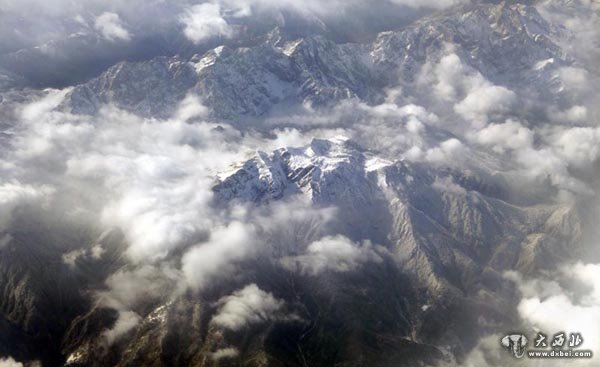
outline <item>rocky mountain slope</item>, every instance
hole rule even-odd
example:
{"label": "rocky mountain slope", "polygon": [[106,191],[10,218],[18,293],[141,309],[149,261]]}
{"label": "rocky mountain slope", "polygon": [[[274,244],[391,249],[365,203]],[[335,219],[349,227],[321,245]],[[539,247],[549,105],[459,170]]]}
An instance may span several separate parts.
{"label": "rocky mountain slope", "polygon": [[[487,177],[402,161],[392,162],[379,158],[343,137],[330,140],[315,139],[309,146],[258,153],[256,157],[219,176],[214,187],[216,206],[237,202],[252,202],[260,206],[305,196],[315,207],[335,207],[338,214],[328,230],[358,243],[367,240],[378,246],[362,248],[370,255],[346,271],[343,267],[320,270],[302,270],[307,241],[312,241],[310,233],[298,233],[297,242],[284,242],[289,248],[281,258],[277,233],[264,234],[263,240],[271,245],[260,256],[243,262],[239,275],[201,294],[186,293],[173,299],[159,298],[140,305],[137,311],[144,318],[140,324],[115,343],[107,346],[102,331],[110,329],[119,319],[114,310],[80,297],[99,286],[98,282],[119,264],[119,238],[99,240],[104,246],[118,246],[99,261],[82,254],[71,266],[60,260],[62,238],[47,241],[48,254],[36,253],[32,261],[43,261],[42,268],[18,257],[18,252],[33,253],[14,239],[1,250],[3,262],[3,316],[25,333],[26,342],[52,340],[42,350],[63,356],[69,366],[193,365],[202,366],[243,364],[261,366],[324,366],[334,364],[395,366],[460,358],[476,342],[478,334],[515,321],[512,310],[516,301],[514,287],[502,275],[505,270],[519,270],[526,275],[550,268],[568,256],[574,256],[581,231],[577,208],[553,205],[518,206],[505,200],[505,190]],[[221,329],[213,323],[220,298],[250,281],[285,303],[285,316],[268,317],[252,326],[236,330]],[[77,283],[81,293],[56,294],[62,282]],[[46,329],[39,329],[50,311],[63,315]],[[35,273],[53,265],[48,276]],[[32,351],[22,351],[45,359],[49,358]],[[61,299],[46,298],[45,293]],[[231,357],[225,350],[235,350]],[[36,280],[50,276],[46,282]],[[53,346],[60,337],[60,346]]]}
{"label": "rocky mountain slope", "polygon": [[318,106],[331,105],[343,99],[356,98],[370,103],[381,102],[385,88],[395,85],[399,78],[409,87],[422,65],[439,60],[445,50],[445,43],[452,43],[463,62],[471,66],[492,82],[510,87],[524,94],[533,94],[543,98],[560,98],[560,86],[556,76],[558,68],[573,62],[554,41],[564,35],[561,28],[547,22],[533,6],[519,5],[502,5],[487,4],[471,5],[422,20],[403,29],[381,33],[369,44],[337,44],[320,35],[313,35],[295,39],[275,28],[266,38],[265,42],[249,48],[219,47],[202,55],[198,54],[189,59],[163,57],[139,63],[119,63],[97,78],[75,88],[68,99],[66,107],[77,113],[93,113],[104,103],[113,103],[122,108],[148,115],[168,115],[189,91],[203,96],[203,101],[218,117],[232,119],[248,116],[263,116],[277,107],[301,104]]}

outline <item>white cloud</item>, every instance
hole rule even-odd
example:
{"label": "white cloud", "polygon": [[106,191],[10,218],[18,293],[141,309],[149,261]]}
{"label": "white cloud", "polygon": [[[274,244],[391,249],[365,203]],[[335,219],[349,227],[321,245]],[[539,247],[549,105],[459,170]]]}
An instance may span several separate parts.
{"label": "white cloud", "polygon": [[244,217],[240,216],[238,220],[245,221],[254,220],[261,231],[261,237],[269,239],[264,245],[264,249],[270,257],[278,258],[290,254],[320,238],[331,231],[337,217],[337,210],[333,207],[315,207],[309,199],[300,197],[271,203],[267,212],[257,216],[255,212],[247,212]]}
{"label": "white cloud", "polygon": [[600,128],[593,128],[572,128],[560,131],[555,134],[552,143],[560,157],[570,164],[576,167],[592,169],[594,165],[600,157]]}
{"label": "white cloud", "polygon": [[109,345],[113,343],[119,338],[135,328],[142,320],[141,316],[132,310],[147,302],[160,301],[178,295],[183,291],[179,286],[181,277],[178,271],[166,265],[160,267],[146,265],[129,269],[122,269],[111,275],[106,281],[107,290],[95,293],[95,296],[100,305],[114,309],[118,311],[118,319],[113,327],[104,331],[103,335]]}
{"label": "white cloud", "polygon": [[400,5],[403,5],[415,8],[419,8],[423,7],[425,8],[442,9],[450,7],[459,4],[466,2],[462,0],[388,0],[392,3]]}
{"label": "white cloud", "polygon": [[465,152],[466,148],[461,141],[455,138],[451,138],[441,143],[436,147],[428,149],[425,153],[425,159],[430,162],[439,163],[460,162],[460,160],[463,156]]}
{"label": "white cloud", "polygon": [[126,311],[134,308],[142,302],[154,299],[159,299],[163,296],[167,296],[171,294],[177,294],[179,290],[177,286],[180,276],[179,272],[165,265],[159,266],[144,265],[130,269],[122,269],[111,275],[105,282],[109,290],[98,292],[96,296],[102,305],[116,309]]}
{"label": "white cloud", "polygon": [[[526,282],[520,287],[523,297],[518,307],[519,314],[522,318],[539,330],[551,336],[558,332],[581,333],[584,339],[584,343],[579,349],[591,349],[597,356],[600,352],[600,334],[597,327],[600,323],[600,265],[579,263],[572,266],[565,266],[560,272],[568,279],[585,284],[589,288],[581,292],[576,292],[572,289],[563,288],[555,282],[543,280],[531,280]],[[569,361],[569,366],[595,366],[596,362],[592,359],[588,360]],[[545,366],[562,366],[566,365],[565,361],[546,361]]]}
{"label": "white cloud", "polygon": [[[428,126],[436,126],[440,121],[439,117],[422,106],[410,103],[403,105],[389,101],[378,105],[372,106],[362,103],[354,105],[347,103],[345,107],[347,111],[337,118],[344,122],[355,121],[353,125],[348,127],[349,131],[347,134],[360,144],[383,153],[388,154],[390,159],[395,159],[403,152],[413,146],[421,147],[426,144],[423,138],[426,134]],[[395,91],[388,91],[392,96]],[[357,117],[361,118],[356,121]]]}
{"label": "white cloud", "polygon": [[419,161],[423,159],[425,153],[421,148],[417,146],[414,146],[409,149],[403,153],[402,158],[411,161]]}
{"label": "white cloud", "polygon": [[[333,16],[341,10],[348,11],[360,9],[361,4],[364,6],[364,2],[357,0],[331,0],[326,2],[318,0],[308,0],[300,2],[293,0],[251,0],[247,1],[231,0],[224,0],[224,2],[230,4],[234,3],[241,8],[252,6],[262,9],[268,8],[283,9],[290,9],[302,12],[307,12],[322,16]],[[414,8],[422,8],[443,9],[462,2],[462,0],[383,0],[382,3],[387,3]]]}
{"label": "white cloud", "polygon": [[[64,123],[57,128],[51,123],[37,122],[33,137],[27,137],[23,142],[24,149],[29,148],[32,139],[45,141],[44,149],[27,155],[45,157],[62,156],[66,163],[66,176],[71,180],[79,180],[95,186],[95,193],[90,195],[106,199],[98,202],[101,221],[108,227],[118,227],[123,230],[130,245],[127,252],[131,259],[140,262],[161,260],[178,247],[194,244],[215,225],[210,206],[213,194],[211,188],[215,174],[224,167],[243,158],[246,152],[239,135],[224,125],[224,131],[214,131],[217,125],[200,122],[189,124],[184,121],[202,115],[205,110],[195,97],[187,97],[172,120],[143,119],[124,112],[109,108],[103,109],[94,122],[74,124]],[[39,138],[40,131],[46,133]]]}
{"label": "white cloud", "polygon": [[4,210],[9,210],[22,202],[29,202],[43,197],[52,193],[52,189],[46,186],[37,187],[27,184],[22,184],[18,181],[3,183],[0,186],[0,204]]}
{"label": "white cloud", "polygon": [[[570,333],[580,333],[585,342],[577,349],[584,350],[592,350],[594,354],[593,359],[522,359],[517,364],[526,367],[564,367],[568,366],[589,367],[596,366],[595,358],[600,352],[600,333],[596,325],[600,322],[600,265],[576,263],[559,269],[553,274],[553,279],[524,279],[518,272],[507,272],[504,277],[514,282],[519,288],[522,298],[518,305],[517,310],[523,323],[520,329],[503,330],[506,332],[525,333],[531,340],[528,348],[534,348],[532,344],[537,332],[542,332],[551,340],[556,333],[565,332],[568,339]],[[515,358],[500,346],[500,340],[506,334],[494,334],[481,339],[478,344],[466,357],[462,363],[451,363],[446,367],[502,367],[515,365]],[[579,285],[588,286],[580,289]],[[560,284],[557,280],[562,280]]]}
{"label": "white cloud", "polygon": [[285,257],[281,259],[281,264],[286,268],[290,270],[309,275],[317,275],[326,271],[343,272],[347,272],[355,270],[361,265],[368,262],[380,263],[383,259],[375,250],[375,248],[371,243],[367,241],[360,245],[355,243],[342,235],[325,237],[312,243],[308,246],[305,254],[289,257]]}
{"label": "white cloud", "polygon": [[239,353],[238,349],[231,347],[229,348],[225,348],[216,350],[215,352],[211,353],[211,358],[216,361],[223,359],[236,358],[239,354]]}
{"label": "white cloud", "polygon": [[190,287],[194,289],[199,289],[208,284],[210,281],[219,276],[224,276],[232,270],[231,267],[234,263],[243,259],[254,250],[255,236],[255,231],[252,226],[239,222],[234,222],[226,226],[216,228],[211,232],[210,239],[205,243],[200,244],[194,247],[185,254],[182,259],[182,269],[185,277]]}
{"label": "white cloud", "polygon": [[175,115],[175,120],[181,121],[185,122],[191,119],[201,117],[205,117],[208,113],[208,108],[203,105],[200,100],[199,97],[192,94],[188,94],[182,101]]}
{"label": "white cloud", "polygon": [[496,152],[502,153],[508,150],[519,150],[532,147],[533,145],[534,133],[529,129],[523,126],[520,122],[508,119],[505,123],[499,124],[491,124],[473,134],[472,138],[479,144],[489,147]]}
{"label": "white cloud", "polygon": [[[172,250],[194,241],[196,237],[204,231],[208,231],[211,223],[209,218],[203,217],[208,215],[207,208],[212,196],[210,192],[203,187],[201,182],[179,182],[175,185],[168,185],[169,180],[161,184],[157,181],[155,186],[131,187],[122,198],[118,198],[107,206],[102,213],[103,221],[108,225],[118,225],[123,228],[130,242],[128,254],[135,261],[142,262],[147,260],[153,261],[165,258]],[[154,170],[153,174],[169,176],[171,160],[153,160],[148,157],[139,157],[136,168]]]}
{"label": "white cloud", "polygon": [[63,262],[71,267],[74,267],[79,259],[96,260],[100,260],[105,252],[105,250],[101,244],[96,244],[88,248],[82,248],[71,251],[66,253],[62,255]]}
{"label": "white cloud", "polygon": [[451,193],[451,194],[463,196],[467,194],[467,190],[461,186],[455,183],[451,176],[441,178],[437,176],[432,186],[432,187],[440,192],[445,193]]}
{"label": "white cloud", "polygon": [[[71,42],[70,37],[74,34],[84,34],[90,30],[88,26],[90,14],[118,14],[121,20],[115,28],[112,19],[108,20],[109,36],[116,40],[130,33],[127,29],[135,30],[136,34],[142,35],[155,33],[157,29],[165,29],[181,23],[182,17],[186,17],[189,12],[193,14],[192,7],[206,3],[192,0],[154,1],[130,0],[126,1],[110,0],[81,0],[77,1],[61,0],[46,1],[42,0],[3,0],[0,24],[6,24],[4,37],[0,36],[2,44],[8,44],[17,49],[54,41],[62,41]],[[367,7],[371,8],[379,6],[388,10],[394,3],[399,9],[405,6],[417,8],[427,7],[437,9],[466,1],[460,0],[384,0],[373,2],[367,2],[363,0],[332,0],[328,1],[314,0],[299,1],[291,0],[212,0],[207,4],[220,7],[220,13],[213,12],[212,24],[204,28],[208,30],[228,33],[230,26],[221,21],[229,18],[248,17],[258,13],[265,12],[272,16],[278,16],[282,11],[299,13],[306,16],[317,16],[324,19],[337,17],[341,14],[348,14],[360,19]],[[202,26],[194,27],[195,31],[189,30],[195,38],[204,33]],[[13,19],[21,19],[22,26],[15,30],[11,25]],[[91,24],[95,23],[95,19],[91,18]],[[122,26],[125,21],[128,27]],[[199,24],[205,23],[200,19]]]}
{"label": "white cloud", "polygon": [[126,334],[130,331],[134,329],[141,321],[141,317],[134,312],[128,311],[119,311],[118,318],[114,326],[110,329],[103,332],[103,335],[106,339],[108,344],[111,345],[122,336]]}
{"label": "white cloud", "polygon": [[592,172],[600,157],[600,129],[589,127],[575,127],[571,128],[562,126],[547,127],[533,131],[512,120],[508,120],[503,124],[492,124],[476,132],[468,134],[469,139],[481,145],[490,147],[493,151],[500,152],[511,151],[515,160],[508,162],[519,165],[515,172],[525,179],[536,181],[549,179],[552,184],[559,189],[561,193],[559,199],[566,199],[571,200],[573,194],[577,195],[581,194],[588,195],[593,194],[593,188],[589,184],[573,175],[571,171],[574,167],[583,171]]}
{"label": "white cloud", "polygon": [[20,118],[26,122],[34,122],[41,118],[48,118],[48,114],[58,106],[72,89],[73,88],[67,88],[60,90],[47,90],[47,94],[40,99],[27,104],[20,109]]}
{"label": "white cloud", "polygon": [[249,325],[277,319],[281,317],[280,312],[284,305],[283,301],[276,299],[273,295],[262,290],[255,284],[250,284],[244,288],[233,293],[232,295],[224,297],[218,302],[219,306],[218,313],[212,318],[211,323],[216,326],[233,330],[239,330]]}
{"label": "white cloud", "polygon": [[548,114],[551,120],[560,124],[581,124],[586,123],[589,117],[588,108],[584,106],[580,105],[575,105],[565,110],[560,110],[554,107],[550,107],[548,110]]}
{"label": "white cloud", "polygon": [[[86,196],[86,204],[73,202],[74,209],[83,210],[90,215],[100,214],[98,220],[108,227],[118,227],[123,230],[129,243],[128,256],[138,262],[161,260],[177,247],[195,243],[209,232],[215,217],[210,215],[211,187],[215,174],[230,164],[244,159],[248,150],[247,145],[260,144],[265,140],[246,135],[244,143],[241,135],[223,123],[220,130],[214,130],[218,125],[196,121],[193,125],[185,122],[190,119],[202,117],[206,110],[194,96],[187,96],[172,119],[164,120],[146,119],[109,107],[102,109],[99,115],[94,117],[77,116],[54,110],[63,98],[66,91],[49,91],[46,97],[20,108],[22,121],[4,162],[8,181],[0,188],[0,193],[7,201],[10,190],[14,198],[18,186],[20,196],[49,198],[50,188],[35,181],[52,182],[62,194]],[[23,179],[28,184],[20,184],[20,175],[26,175]],[[9,209],[9,203],[4,203],[4,212]]]}
{"label": "white cloud", "polygon": [[571,193],[582,194],[592,194],[591,189],[584,183],[573,177],[569,172],[567,162],[557,154],[555,150],[547,147],[537,149],[527,148],[516,152],[516,161],[522,168],[517,172],[525,179],[533,180],[531,183],[541,180],[545,180],[549,179],[552,184],[560,190],[563,198],[557,198],[570,200]]}
{"label": "white cloud", "polygon": [[[280,11],[284,10],[297,12],[303,14],[312,14],[321,17],[332,17],[340,14],[340,12],[359,12],[366,6],[373,6],[378,4],[368,3],[368,4],[361,0],[332,0],[328,1],[314,0],[297,1],[295,0],[221,0],[217,2],[224,8],[231,12],[236,17],[246,16],[263,11],[275,10]],[[465,2],[464,0],[382,0],[381,4],[391,4],[413,8],[420,8],[441,9]]]}
{"label": "white cloud", "polygon": [[85,256],[87,250],[83,249],[77,249],[79,250],[74,250],[69,252],[62,255],[62,259],[63,263],[70,266],[70,267],[74,267],[76,264],[77,260]]}
{"label": "white cloud", "polygon": [[195,43],[200,43],[214,37],[220,36],[229,38],[235,33],[233,29],[223,17],[221,10],[221,5],[217,3],[204,3],[189,7],[181,17],[181,22],[185,25],[184,33],[189,39]]}
{"label": "white cloud", "polygon": [[102,259],[103,256],[106,251],[101,244],[95,244],[91,247],[90,251],[90,254],[91,258],[95,260],[99,260]]}
{"label": "white cloud", "polygon": [[492,84],[478,71],[463,63],[459,56],[454,52],[455,46],[451,44],[444,44],[444,53],[436,64],[430,61],[424,64],[418,78],[419,85],[426,90],[432,89],[433,95],[443,102],[451,104],[455,112],[469,122],[473,127],[481,128],[487,125],[495,114],[501,114],[509,111],[516,101],[516,94],[505,87]]}
{"label": "white cloud", "polygon": [[[299,2],[294,0],[216,0],[187,7],[179,17],[179,21],[184,25],[184,35],[194,43],[201,43],[213,37],[222,37],[229,38],[234,36],[236,32],[235,27],[231,25],[230,19],[248,17],[259,13],[270,12],[276,14],[282,11],[291,11],[308,16],[317,16],[325,19],[336,16],[341,12],[349,12],[360,14],[362,8],[366,6],[364,2],[357,0],[334,0],[325,2],[318,0],[308,0]],[[386,0],[381,3],[386,3],[413,8],[443,9],[465,1],[461,0]]]}
{"label": "white cloud", "polygon": [[[96,295],[102,304],[127,315],[138,307],[142,300],[151,298],[161,300],[188,287],[196,289],[229,273],[239,261],[254,253],[254,237],[255,225],[277,238],[275,247],[286,243],[287,233],[299,233],[310,238],[333,217],[331,209],[312,209],[309,203],[273,203],[268,214],[255,216],[232,213],[233,222],[211,209],[212,189],[215,175],[231,164],[245,160],[252,147],[278,144],[276,140],[268,140],[248,134],[243,137],[225,124],[218,125],[197,121],[191,124],[184,121],[202,116],[206,112],[196,97],[187,97],[171,120],[146,119],[109,107],[103,108],[97,117],[80,117],[53,110],[57,102],[29,105],[22,110],[35,111],[23,115],[24,122],[8,158],[20,169],[10,169],[10,175],[19,178],[23,171],[28,184],[12,181],[0,186],[0,198],[4,199],[6,209],[19,202],[48,197],[51,191],[42,190],[38,182],[54,182],[59,198],[74,197],[83,199],[68,204],[108,228],[118,227],[123,231],[128,247],[126,253],[133,263],[109,277],[106,283],[108,290]],[[81,255],[91,259],[101,258],[103,250],[102,246],[93,246],[88,249],[65,254],[64,261],[73,265]],[[176,269],[174,263],[162,263],[178,249],[183,249],[182,270]],[[46,161],[59,161],[59,165],[47,171]],[[38,140],[43,149],[30,149]],[[305,232],[297,228],[311,228]]]}
{"label": "white cloud", "polygon": [[131,35],[124,26],[118,14],[111,12],[105,12],[95,18],[94,28],[105,38],[110,41],[119,40],[127,41],[131,39]]}
{"label": "white cloud", "polygon": [[0,358],[0,367],[22,367],[24,366],[23,363],[15,361],[12,357],[7,357],[9,358]]}
{"label": "white cloud", "polygon": [[476,127],[482,127],[487,125],[490,114],[508,112],[516,100],[516,95],[511,91],[504,87],[492,85],[488,81],[480,85],[473,87],[465,98],[454,107],[455,111],[469,121]]}
{"label": "white cloud", "polygon": [[568,67],[564,67],[559,70],[559,75],[560,79],[567,90],[575,92],[583,92],[588,88],[590,75],[585,69],[570,66]]}
{"label": "white cloud", "polygon": [[437,82],[434,86],[434,90],[437,96],[448,101],[455,101],[459,96],[462,91],[464,80],[467,76],[467,71],[459,57],[455,53],[451,53],[442,57],[434,69],[434,74],[437,78]]}
{"label": "white cloud", "polygon": [[36,203],[42,204],[49,201],[54,191],[53,188],[46,185],[39,186],[35,186],[28,184],[23,184],[17,181],[0,183],[0,229],[7,225],[10,220],[13,211],[21,205]]}
{"label": "white cloud", "polygon": [[[327,223],[334,216],[331,211],[271,203],[273,215],[259,216],[231,214],[233,221],[223,218],[211,208],[213,177],[215,173],[245,159],[245,153],[255,147],[274,147],[305,144],[312,134],[322,134],[324,130],[289,129],[277,131],[278,139],[269,141],[253,136],[242,137],[224,124],[226,132],[213,132],[216,125],[198,121],[208,113],[197,97],[188,96],[171,120],[144,119],[110,108],[103,109],[99,117],[79,117],[54,111],[67,89],[21,109],[22,128],[10,155],[16,176],[23,172],[22,181],[8,181],[0,186],[0,202],[10,209],[21,202],[50,196],[39,181],[51,181],[67,193],[89,191],[84,197],[94,203],[88,211],[99,213],[102,225],[121,227],[129,244],[128,256],[137,264],[115,273],[107,282],[106,305],[119,309],[119,322],[106,336],[113,340],[135,326],[139,317],[130,309],[146,297],[159,297],[171,292],[182,279],[190,288],[198,289],[232,272],[235,265],[254,253],[257,246],[256,231],[266,231],[278,255],[288,255],[298,243],[307,251],[281,260],[286,267],[307,274],[317,274],[324,271],[350,271],[364,263],[382,261],[373,245],[354,243],[342,236],[321,238]],[[514,93],[505,88],[492,85],[479,74],[465,66],[454,53],[441,58],[435,70],[434,94],[480,130],[461,137],[498,152],[514,151],[517,160],[523,167],[524,175],[552,176],[553,183],[572,189],[578,185],[569,175],[568,165],[591,169],[598,158],[598,131],[592,128],[558,129],[540,137],[538,148],[533,147],[534,131],[513,120],[490,124],[493,114],[506,112],[515,101]],[[316,125],[333,122],[360,139],[369,148],[376,148],[397,158],[401,151],[410,159],[441,163],[460,162],[467,149],[459,139],[450,139],[439,143],[424,140],[429,126],[447,121],[415,104],[398,105],[389,101],[376,107],[354,103],[335,118],[312,115]],[[234,29],[226,21],[230,9],[208,2],[202,11],[193,6],[182,16],[187,37],[198,42],[214,36],[230,37]],[[578,104],[557,113],[557,118],[570,122],[581,122],[593,115],[586,106]],[[314,11],[336,12],[343,3],[307,1],[291,4]],[[573,89],[582,90],[586,86],[579,70],[562,70],[561,79]],[[461,194],[465,191],[450,178],[435,180],[434,188]],[[181,272],[160,263],[180,251],[184,253]],[[49,157],[63,163],[49,173],[39,170]],[[416,6],[449,4],[453,2],[407,1],[395,2]],[[249,322],[246,316],[230,312],[230,324]],[[344,117],[367,116],[349,128]],[[101,257],[102,248],[93,247],[87,255]],[[214,353],[224,358],[235,353],[225,349]],[[246,296],[238,294],[233,304],[244,304]],[[66,261],[73,262],[82,253],[71,253]],[[545,294],[537,298],[544,304],[546,298],[561,294]],[[275,7],[287,4],[264,1]],[[113,39],[123,39],[113,32]],[[570,298],[562,304],[569,307]]]}
{"label": "white cloud", "polygon": [[[500,345],[500,341],[503,335],[489,335],[489,336],[482,338],[477,345],[464,359],[461,363],[453,363],[443,364],[439,367],[508,367],[515,364],[515,359]],[[519,361],[519,365],[523,365],[524,361]]]}
{"label": "white cloud", "polygon": [[578,263],[574,267],[566,269],[567,273],[579,280],[590,287],[590,291],[587,296],[588,297],[583,298],[583,303],[587,305],[592,305],[596,304],[600,305],[600,264],[589,264]]}

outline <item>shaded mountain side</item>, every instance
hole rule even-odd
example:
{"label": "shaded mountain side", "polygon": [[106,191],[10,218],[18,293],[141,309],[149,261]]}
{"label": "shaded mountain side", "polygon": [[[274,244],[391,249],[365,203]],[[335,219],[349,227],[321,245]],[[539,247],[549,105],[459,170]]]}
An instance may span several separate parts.
{"label": "shaded mountain side", "polygon": [[106,276],[116,269],[115,264],[119,258],[121,235],[116,233],[103,236],[102,240],[107,244],[104,258],[98,261],[84,258],[74,259],[73,265],[65,263],[65,254],[80,249],[82,245],[96,243],[93,229],[88,226],[66,224],[44,218],[28,208],[21,208],[15,215],[9,231],[2,238],[7,239],[0,248],[0,312],[1,318],[0,339],[6,340],[0,353],[10,355],[21,360],[40,360],[45,365],[60,365],[65,360],[60,351],[62,339],[74,318],[87,311],[92,305],[89,290],[101,287]]}
{"label": "shaded mountain side", "polygon": [[[444,191],[439,182],[449,171],[394,161],[372,170],[371,157],[352,142],[339,140],[315,140],[309,147],[281,149],[270,154],[262,153],[219,179],[214,187],[217,205],[240,201],[249,201],[261,206],[303,195],[316,206],[335,206],[338,212],[332,231],[343,234],[356,241],[368,238],[382,245],[382,262],[367,263],[350,272],[297,273],[293,268],[282,267],[282,259],[269,248],[257,258],[247,260],[238,266],[237,276],[212,285],[201,293],[189,293],[174,300],[159,302],[143,313],[142,323],[110,347],[106,347],[102,336],[92,332],[82,339],[78,337],[87,326],[102,320],[103,309],[98,308],[79,318],[63,346],[63,353],[81,366],[111,364],[122,366],[148,365],[157,366],[179,365],[202,366],[226,365],[277,366],[325,366],[335,364],[358,366],[416,365],[462,357],[474,346],[480,336],[519,321],[514,312],[519,298],[514,286],[502,276],[505,270],[517,270],[529,275],[552,268],[566,257],[577,256],[576,245],[581,234],[577,210],[567,206],[546,206],[520,207],[497,198],[499,188],[472,174],[462,180],[469,189]],[[273,319],[238,330],[225,330],[212,325],[218,299],[252,282],[285,302],[287,314],[295,317],[284,319]],[[234,347],[237,353],[222,360],[215,360],[214,353]],[[300,244],[288,244],[291,250],[301,253]],[[113,321],[105,319],[101,330],[108,329]],[[262,239],[267,243],[278,239],[266,236]]]}
{"label": "shaded mountain side", "polygon": [[[96,233],[88,227],[64,227],[55,221],[16,221],[12,228],[10,241],[0,251],[3,328],[0,337],[29,347],[7,346],[25,360],[39,359],[51,365],[90,366],[169,366],[178,365],[201,366],[231,365],[266,366],[411,366],[450,360],[466,355],[482,334],[518,323],[514,311],[519,297],[513,285],[502,276],[505,270],[518,270],[525,274],[535,274],[577,254],[576,245],[581,235],[579,214],[573,207],[556,205],[519,206],[501,199],[510,196],[489,177],[472,172],[462,177],[456,171],[403,161],[392,162],[379,159],[347,139],[315,140],[308,147],[283,148],[270,153],[262,153],[215,180],[215,206],[226,206],[239,201],[265,207],[302,196],[316,207],[336,207],[338,214],[328,230],[357,242],[369,239],[376,245],[371,259],[350,270],[298,271],[305,246],[266,232],[262,239],[267,245],[258,255],[240,262],[236,275],[213,284],[199,293],[190,291],[172,298],[167,295],[150,298],[135,307],[141,322],[110,343],[105,332],[117,326],[121,313],[97,301],[95,291],[104,290],[107,276],[127,267],[121,257],[127,246],[119,232]],[[282,301],[281,315],[235,330],[218,327],[211,321],[219,311],[218,300],[251,283]],[[97,259],[88,250],[97,243],[106,251]]]}

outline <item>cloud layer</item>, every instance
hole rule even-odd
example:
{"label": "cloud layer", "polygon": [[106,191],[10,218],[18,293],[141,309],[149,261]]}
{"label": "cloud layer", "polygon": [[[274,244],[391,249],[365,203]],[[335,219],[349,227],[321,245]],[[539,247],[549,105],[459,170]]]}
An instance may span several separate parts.
{"label": "cloud layer", "polygon": [[[258,150],[268,152],[283,146],[304,146],[314,137],[348,136],[386,164],[403,158],[419,167],[451,168],[469,174],[483,172],[514,189],[553,190],[537,204],[593,202],[597,194],[600,136],[596,84],[598,71],[589,58],[597,53],[598,34],[596,13],[561,15],[546,1],[541,7],[575,33],[574,43],[588,48],[577,64],[558,68],[554,77],[564,99],[548,102],[539,110],[524,92],[485,77],[452,43],[430,53],[416,72],[414,83],[387,86],[382,99],[370,104],[356,99],[343,100],[329,108],[298,106],[280,115],[268,116],[254,127],[214,120],[198,95],[189,94],[170,118],[141,117],[106,104],[94,117],[66,113],[60,106],[72,89],[39,91],[41,98],[27,97],[13,106],[15,119],[6,131],[8,145],[0,147],[0,249],[11,241],[9,231],[14,211],[29,206],[46,215],[62,212],[66,221],[87,218],[104,230],[119,229],[125,237],[123,267],[104,279],[105,289],[94,292],[95,301],[118,312],[116,324],[102,333],[108,344],[117,342],[143,322],[145,302],[164,303],[182,295],[207,293],[222,284],[240,289],[228,295],[218,294],[211,326],[233,332],[269,321],[291,319],[284,301],[244,278],[243,270],[264,258],[295,276],[313,277],[348,273],[379,264],[389,255],[382,247],[360,238],[359,242],[333,230],[340,213],[333,207],[317,207],[307,199],[293,197],[259,206],[254,203],[217,203],[213,189],[217,178],[230,174]],[[39,28],[54,30],[47,38],[34,29],[15,45],[2,44],[6,49],[92,34],[108,44],[133,46],[151,27],[148,14],[164,12],[168,28],[200,49],[216,39],[225,42],[244,34],[249,16],[290,12],[304,15],[318,24],[345,12],[355,12],[374,5],[359,1],[222,1],[196,3],[177,1],[167,5],[160,1],[137,14],[143,3],[85,1],[70,10],[66,1],[56,1],[54,7],[32,1],[3,3],[11,17],[36,4],[48,11],[48,19],[40,19]],[[552,280],[519,280],[523,297],[517,310],[527,325],[550,331],[565,329],[582,332],[589,346],[600,354],[600,343],[592,327],[600,322],[600,286],[598,266],[578,264],[561,272],[561,276],[581,285],[585,290],[575,294],[568,284]],[[61,260],[72,270],[82,261],[100,261],[107,250],[100,244],[65,251]],[[465,197],[468,191],[451,177],[437,178],[430,187],[453,197]],[[459,1],[429,1],[395,0],[378,2],[402,7],[443,9]],[[497,346],[495,336],[482,340],[465,365],[482,366],[487,354]],[[213,351],[213,360],[238,357],[240,351],[233,347]],[[536,60],[536,68],[550,67],[556,61]],[[66,29],[58,26],[59,18],[71,21]],[[584,2],[588,8],[597,9],[594,3]]]}
{"label": "cloud layer", "polygon": [[292,257],[286,257],[281,260],[283,266],[290,270],[294,271],[307,275],[317,275],[323,272],[329,271],[338,272],[346,272],[355,270],[361,265],[369,262],[378,263],[382,262],[382,257],[374,250],[373,246],[370,242],[366,242],[360,245],[354,243],[344,236],[339,235],[326,237],[312,243],[307,248],[305,254]]}
{"label": "cloud layer", "polygon": [[120,18],[118,14],[109,12],[104,12],[95,19],[94,28],[99,31],[102,36],[110,41],[119,40],[128,41],[131,37],[128,31],[124,27]]}
{"label": "cloud layer", "polygon": [[216,326],[232,330],[239,330],[249,325],[265,322],[271,320],[275,320],[282,317],[280,312],[284,305],[283,301],[276,299],[273,295],[262,290],[255,284],[250,284],[244,288],[235,292],[231,295],[223,298],[219,301],[219,309],[216,315],[212,318],[211,323]]}

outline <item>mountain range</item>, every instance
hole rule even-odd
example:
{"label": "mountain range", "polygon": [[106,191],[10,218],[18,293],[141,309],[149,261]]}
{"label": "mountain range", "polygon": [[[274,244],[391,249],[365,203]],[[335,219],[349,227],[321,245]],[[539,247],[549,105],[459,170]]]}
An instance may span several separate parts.
{"label": "mountain range", "polygon": [[[483,337],[521,328],[519,287],[507,274],[545,278],[566,262],[598,258],[593,245],[597,156],[589,166],[573,164],[565,168],[547,152],[564,143],[563,129],[587,128],[581,120],[586,106],[593,104],[570,86],[584,68],[595,81],[592,68],[567,46],[574,35],[533,3],[501,1],[461,4],[424,15],[393,29],[370,31],[359,40],[343,39],[315,17],[301,20],[312,25],[305,33],[281,25],[248,34],[243,40],[206,47],[116,63],[97,75],[67,87],[49,115],[70,116],[58,134],[67,134],[68,126],[84,135],[90,121],[114,118],[113,110],[150,122],[173,123],[191,96],[197,96],[203,106],[183,126],[215,125],[207,134],[225,146],[230,139],[270,138],[289,129],[310,138],[252,149],[235,162],[209,172],[209,214],[198,211],[194,216],[228,218],[223,243],[214,242],[220,227],[193,231],[156,261],[132,260],[129,228],[99,224],[60,206],[40,207],[27,201],[13,208],[0,234],[0,353],[29,365],[63,366],[468,366],[470,354]],[[35,102],[46,92],[26,85],[25,77],[0,68],[1,141],[9,145],[40,116],[12,106]],[[92,179],[66,175],[48,182],[67,187],[88,184],[108,168],[90,162]],[[72,159],[47,160],[38,172],[77,171]],[[83,151],[97,149],[93,139],[111,133],[92,125],[89,141],[83,140]],[[206,283],[196,275],[204,268],[227,275]],[[532,151],[539,167],[546,158],[549,170],[532,178]],[[130,154],[116,143],[119,154],[105,165],[117,167]],[[95,199],[92,191],[65,199],[83,205]],[[165,158],[170,154],[158,139],[152,153]],[[175,166],[161,184],[169,185],[181,175]],[[180,137],[187,150],[208,144]],[[196,243],[214,243],[221,249],[193,250]],[[516,130],[515,136],[503,137],[499,125]],[[60,148],[67,152],[72,140],[58,138]],[[203,287],[181,287],[181,278]],[[222,251],[231,263],[214,260]],[[144,175],[162,169],[150,164]],[[177,226],[180,211],[169,214]],[[37,175],[25,172],[21,179]]]}

